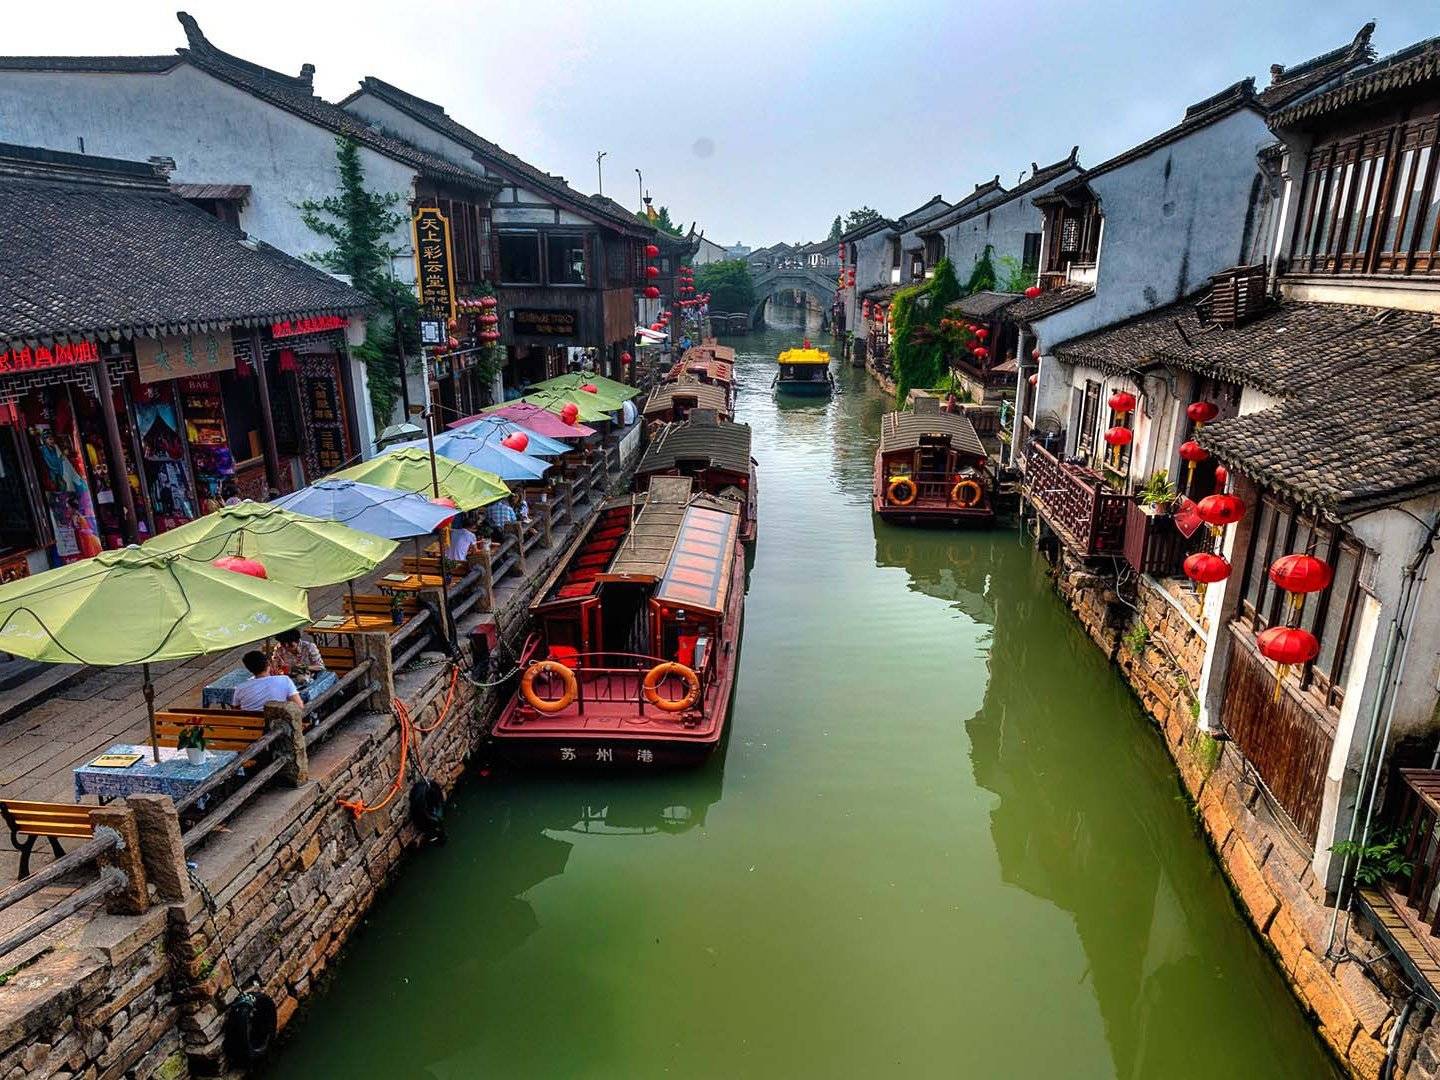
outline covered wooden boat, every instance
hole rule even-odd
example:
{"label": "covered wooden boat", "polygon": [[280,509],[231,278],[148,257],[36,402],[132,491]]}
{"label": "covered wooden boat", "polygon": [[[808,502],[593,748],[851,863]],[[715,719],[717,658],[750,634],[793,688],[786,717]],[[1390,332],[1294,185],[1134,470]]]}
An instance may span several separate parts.
{"label": "covered wooden boat", "polygon": [[732,417],[730,396],[727,388],[702,382],[691,376],[683,376],[676,380],[663,382],[654,388],[641,411],[647,424],[683,421],[694,408],[707,409],[728,420]]}
{"label": "covered wooden boat", "polygon": [[873,501],[874,509],[883,519],[904,523],[950,525],[991,523],[995,517],[992,503],[993,481],[988,455],[970,420],[961,413],[942,412],[936,398],[920,397],[913,411],[888,412],[882,419],[880,445],[875,456]]}
{"label": "covered wooden boat", "polygon": [[830,357],[827,351],[811,348],[783,350],[778,357],[779,369],[774,384],[779,391],[790,394],[819,396],[831,394],[833,387],[833,379],[829,369]]}
{"label": "covered wooden boat", "polygon": [[642,768],[703,762],[722,739],[734,682],[744,598],[744,550],[738,539],[740,516],[736,502],[696,492],[689,477],[654,476],[646,493],[610,501],[568,549],[531,607],[532,631],[523,649],[521,686],[489,733],[497,750],[512,761],[561,767]]}
{"label": "covered wooden boat", "polygon": [[752,433],[749,426],[720,419],[714,411],[694,408],[685,421],[663,425],[654,435],[636,470],[633,486],[637,492],[647,491],[654,477],[687,476],[694,480],[697,491],[736,501],[741,509],[740,539],[751,544],[756,538],[758,508],[756,463],[751,456]]}

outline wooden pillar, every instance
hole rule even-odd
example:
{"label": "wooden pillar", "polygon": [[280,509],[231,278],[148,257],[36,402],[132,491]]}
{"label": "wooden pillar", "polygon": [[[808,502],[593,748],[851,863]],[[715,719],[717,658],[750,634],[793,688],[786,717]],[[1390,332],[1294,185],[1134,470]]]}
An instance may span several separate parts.
{"label": "wooden pillar", "polygon": [[263,346],[260,332],[257,327],[250,334],[251,360],[260,402],[262,444],[267,485],[278,491],[282,491],[280,466],[275,434],[269,387],[265,368]]}
{"label": "wooden pillar", "polygon": [[102,356],[95,363],[93,371],[96,383],[96,391],[104,424],[107,449],[112,465],[110,472],[111,488],[120,510],[123,535],[127,543],[139,544],[138,525],[133,495],[129,482],[114,403],[107,360]]}

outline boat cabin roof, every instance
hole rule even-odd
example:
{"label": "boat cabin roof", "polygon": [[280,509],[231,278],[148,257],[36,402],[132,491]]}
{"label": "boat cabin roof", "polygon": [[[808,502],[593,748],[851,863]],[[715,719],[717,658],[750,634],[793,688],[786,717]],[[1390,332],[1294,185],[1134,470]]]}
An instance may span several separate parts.
{"label": "boat cabin roof", "polygon": [[750,426],[720,419],[714,410],[696,408],[691,411],[685,421],[668,423],[653,438],[636,471],[641,475],[677,468],[683,462],[704,462],[708,468],[721,469],[743,475],[749,471],[752,436]]}
{"label": "boat cabin roof", "polygon": [[718,413],[728,413],[727,393],[724,387],[699,381],[692,376],[683,376],[677,380],[657,386],[644,406],[643,415],[650,416],[673,409],[675,397],[693,399],[697,408],[712,410]]}
{"label": "boat cabin roof", "polygon": [[940,412],[938,399],[922,397],[917,398],[914,411],[887,412],[882,419],[880,449],[882,453],[916,449],[924,439],[944,439],[959,453],[983,458],[987,453],[971,421],[962,413]]}
{"label": "boat cabin roof", "polygon": [[827,364],[831,361],[829,353],[821,349],[807,348],[783,350],[778,357],[778,362],[782,364]]}
{"label": "boat cabin roof", "polygon": [[655,598],[672,605],[719,614],[725,609],[739,521],[737,503],[693,492],[691,477],[653,477],[649,490],[642,495],[626,497],[609,503],[588,532],[574,544],[546,585],[535,609],[594,596],[602,583],[612,581],[656,583]]}
{"label": "boat cabin roof", "polygon": [[705,345],[693,347],[687,351],[673,370],[676,373],[692,373],[703,374],[718,382],[729,383],[733,381],[734,349],[729,347]]}

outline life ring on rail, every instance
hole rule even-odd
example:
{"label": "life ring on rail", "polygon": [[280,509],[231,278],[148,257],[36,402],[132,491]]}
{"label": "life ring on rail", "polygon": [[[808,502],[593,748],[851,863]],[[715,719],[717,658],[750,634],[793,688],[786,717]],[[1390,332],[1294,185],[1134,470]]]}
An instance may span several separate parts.
{"label": "life ring on rail", "polygon": [[[918,494],[918,490],[914,482],[909,477],[901,476],[891,480],[886,492],[887,499],[890,503],[901,506],[909,506],[914,502]],[[901,491],[905,492],[902,498]]]}
{"label": "life ring on rail", "polygon": [[261,991],[241,993],[227,1011],[224,1027],[224,1048],[231,1061],[242,1064],[254,1064],[268,1053],[277,1031],[277,1009],[272,999]]}
{"label": "life ring on rail", "polygon": [[[653,706],[669,712],[679,712],[691,708],[700,697],[700,681],[695,671],[688,666],[675,662],[663,662],[651,668],[643,680],[643,691],[646,701]],[[676,699],[662,697],[659,693],[659,686],[670,676],[679,677],[686,685],[686,692],[683,697]]]}
{"label": "life ring on rail", "polygon": [[983,496],[983,490],[980,484],[972,479],[963,479],[956,483],[952,488],[950,493],[952,501],[964,508],[972,507],[978,504]]}
{"label": "life ring on rail", "polygon": [[[521,693],[528,705],[542,713],[551,714],[562,711],[574,702],[578,694],[578,685],[575,673],[568,667],[553,660],[541,660],[527,668],[521,680]],[[534,688],[536,678],[547,674],[559,678],[563,687],[563,694],[557,699],[541,698]]]}

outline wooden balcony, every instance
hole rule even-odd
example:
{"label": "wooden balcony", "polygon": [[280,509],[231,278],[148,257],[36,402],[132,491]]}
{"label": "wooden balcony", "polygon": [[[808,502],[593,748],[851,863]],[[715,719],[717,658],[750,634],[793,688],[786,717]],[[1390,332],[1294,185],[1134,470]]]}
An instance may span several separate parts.
{"label": "wooden balcony", "polygon": [[1184,559],[1190,554],[1203,548],[1208,540],[1208,532],[1202,528],[1190,537],[1186,537],[1176,526],[1172,515],[1151,513],[1147,508],[1132,500],[1127,505],[1124,546],[1124,556],[1128,564],[1137,572],[1158,577],[1177,576],[1181,573]]}
{"label": "wooden balcony", "polygon": [[1031,502],[1069,548],[1084,557],[1123,554],[1127,508],[1131,503],[1130,498],[1111,489],[1100,475],[1089,468],[1063,462],[1037,443],[1031,443],[1027,453],[1026,485]]}
{"label": "wooden balcony", "polygon": [[1440,835],[1436,835],[1440,819],[1440,771],[1410,768],[1398,770],[1403,787],[1401,823],[1405,860],[1411,867],[1411,872],[1389,876],[1375,884],[1360,889],[1360,906],[1412,979],[1422,979],[1433,988],[1440,984],[1440,887]]}

